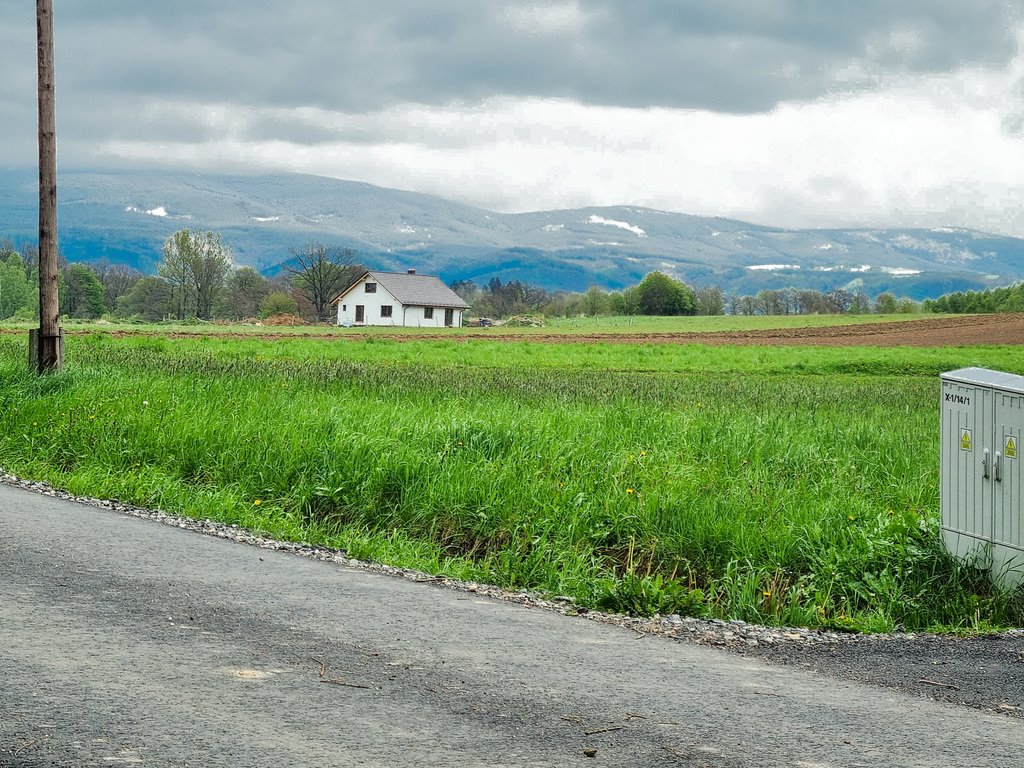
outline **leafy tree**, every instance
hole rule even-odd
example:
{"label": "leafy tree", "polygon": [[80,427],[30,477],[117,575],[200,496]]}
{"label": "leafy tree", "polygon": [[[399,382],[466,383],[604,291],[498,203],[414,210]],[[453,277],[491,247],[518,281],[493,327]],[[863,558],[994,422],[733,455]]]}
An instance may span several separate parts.
{"label": "leafy tree", "polygon": [[289,294],[283,291],[275,291],[268,294],[260,303],[260,316],[265,318],[275,314],[289,314],[293,315],[298,314],[299,309],[298,304],[294,298]]}
{"label": "leafy tree", "polygon": [[608,298],[610,310],[612,314],[622,316],[628,316],[635,315],[640,313],[638,286],[634,286],[625,289],[620,292],[614,292],[610,294]]}
{"label": "leafy tree", "polygon": [[640,314],[649,315],[693,315],[696,311],[696,303],[693,291],[682,282],[660,272],[656,271],[648,274],[637,287]]}
{"label": "leafy tree", "polygon": [[969,313],[1014,312],[1024,311],[1024,283],[1017,282],[1011,285],[978,291],[955,292],[944,295],[935,300],[926,300],[922,306],[925,311],[943,313]]}
{"label": "leafy tree", "polygon": [[176,300],[171,283],[160,277],[146,276],[139,279],[129,292],[118,298],[115,314],[126,319],[136,317],[149,322],[159,321],[177,311]]}
{"label": "leafy tree", "polygon": [[173,234],[164,244],[163,257],[158,267],[158,274],[170,284],[178,318],[182,319],[191,314],[202,319],[209,319],[217,296],[231,267],[231,250],[221,243],[220,235],[212,232],[193,232],[184,228]]}
{"label": "leafy tree", "polygon": [[7,251],[6,259],[0,260],[0,319],[11,317],[21,310],[32,308],[34,301],[34,296],[32,286],[26,273],[25,266],[20,254],[12,248]]}
{"label": "leafy tree", "polygon": [[270,282],[256,270],[251,267],[243,267],[234,271],[228,276],[222,304],[222,311],[217,314],[235,319],[240,319],[256,317],[260,310],[260,304],[271,292]]}
{"label": "leafy tree", "polygon": [[865,314],[871,312],[872,303],[867,295],[862,291],[859,290],[852,295],[852,299],[850,305],[846,311],[850,314]]}
{"label": "leafy tree", "polygon": [[59,293],[61,314],[71,317],[91,319],[99,318],[106,310],[103,286],[89,267],[84,264],[75,263],[62,270],[63,283]]}
{"label": "leafy tree", "polygon": [[875,313],[880,314],[895,314],[897,311],[897,301],[893,294],[887,292],[883,292],[876,297],[875,302]]}
{"label": "leafy tree", "polygon": [[326,246],[322,243],[310,242],[301,249],[293,249],[291,263],[285,268],[292,277],[292,284],[310,304],[317,321],[329,320],[331,301],[355,280],[364,269],[356,263],[356,253],[351,249]]}
{"label": "leafy tree", "polygon": [[602,315],[607,313],[609,309],[609,301],[608,294],[603,290],[597,286],[590,286],[583,296],[582,307],[585,314],[592,317]]}

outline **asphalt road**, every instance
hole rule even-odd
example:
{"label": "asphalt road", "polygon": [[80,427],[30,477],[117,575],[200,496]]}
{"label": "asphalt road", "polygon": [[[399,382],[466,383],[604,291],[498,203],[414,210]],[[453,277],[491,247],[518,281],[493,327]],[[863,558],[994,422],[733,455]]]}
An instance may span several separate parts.
{"label": "asphalt road", "polygon": [[1024,722],[724,652],[630,632],[619,628],[225,541],[0,485],[0,767],[129,765],[156,766],[730,766],[999,766],[1019,765],[1024,753]]}

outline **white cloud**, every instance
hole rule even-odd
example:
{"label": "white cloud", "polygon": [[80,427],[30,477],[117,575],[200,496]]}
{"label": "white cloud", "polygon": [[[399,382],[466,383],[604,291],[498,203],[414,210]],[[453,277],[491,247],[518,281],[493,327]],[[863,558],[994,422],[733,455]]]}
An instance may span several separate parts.
{"label": "white cloud", "polygon": [[[1024,78],[1024,55],[1020,54],[1003,69],[964,68],[952,74],[901,78],[883,82],[877,90],[840,93],[809,103],[785,103],[768,113],[737,115],[698,110],[603,107],[563,100],[500,98],[436,107],[406,104],[371,113],[340,113],[312,107],[295,110],[251,108],[220,104],[153,103],[149,110],[163,119],[200,120],[213,137],[201,143],[108,142],[104,154],[139,162],[293,170],[425,192],[505,211],[628,204],[705,215],[727,216],[784,226],[953,226],[1024,235],[1024,134],[1008,128],[1024,111],[1020,94]],[[317,128],[331,138],[319,143],[251,140],[247,129],[265,120]],[[894,38],[891,45],[913,46],[913,38]]]}
{"label": "white cloud", "polygon": [[537,3],[512,5],[501,10],[500,17],[505,24],[514,29],[532,34],[562,34],[581,30],[588,18],[578,2],[566,2],[564,3],[545,4]]}

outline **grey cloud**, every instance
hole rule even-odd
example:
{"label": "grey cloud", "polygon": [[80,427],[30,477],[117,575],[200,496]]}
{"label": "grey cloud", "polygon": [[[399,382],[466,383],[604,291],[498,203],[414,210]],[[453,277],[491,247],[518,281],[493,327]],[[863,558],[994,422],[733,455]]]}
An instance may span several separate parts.
{"label": "grey cloud", "polygon": [[[471,0],[311,0],[301,3],[266,0],[178,0],[163,4],[132,0],[81,0],[56,6],[58,116],[73,130],[108,136],[137,135],[193,138],[202,126],[148,122],[140,107],[150,100],[221,102],[265,107],[316,106],[353,114],[402,102],[444,104],[454,101],[472,102],[496,95],[568,98],[591,104],[699,108],[741,113],[769,110],[781,101],[814,99],[839,87],[868,87],[871,83],[837,79],[837,71],[906,73],[939,72],[970,64],[1000,64],[1016,53],[1017,3],[1006,0],[663,0],[578,0],[586,21],[578,30],[560,29],[548,34],[509,23],[505,10],[524,3]],[[6,55],[0,86],[0,102],[31,102],[34,98],[34,8],[23,0],[0,0],[0,42]],[[328,138],[317,131],[287,133],[286,126],[254,126],[257,135],[288,135],[307,143]],[[23,117],[11,130],[27,131]]]}
{"label": "grey cloud", "polygon": [[[815,97],[829,88],[828,72],[852,59],[901,71],[940,71],[965,64],[1002,61],[1014,53],[1013,3],[1002,0],[841,0],[813,2],[790,0],[581,0],[580,6],[590,20],[578,34],[533,35],[506,23],[502,9],[515,4],[469,0],[394,0],[288,3],[267,0],[157,3],[109,0],[57,4],[57,22],[66,79],[88,89],[292,104],[314,103],[343,110],[360,110],[404,100],[435,103],[500,94],[570,97],[589,103],[724,109],[736,111],[763,110],[783,99]],[[893,35],[916,36],[916,46],[888,48],[887,42]],[[0,8],[14,5],[13,0],[0,0]]]}

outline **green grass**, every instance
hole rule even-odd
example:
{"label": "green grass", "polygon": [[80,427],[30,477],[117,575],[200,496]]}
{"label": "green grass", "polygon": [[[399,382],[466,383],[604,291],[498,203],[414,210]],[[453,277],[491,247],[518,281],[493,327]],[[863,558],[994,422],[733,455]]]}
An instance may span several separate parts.
{"label": "green grass", "polygon": [[[376,365],[387,371],[394,367],[409,367],[548,371],[699,372],[712,376],[751,373],[770,375],[824,375],[848,374],[924,376],[971,365],[1024,373],[1024,360],[1019,347],[1003,346],[914,348],[767,346],[710,346],[704,345],[592,343],[542,344],[530,341],[450,340],[399,339],[376,336],[355,339],[289,338],[277,340],[209,337],[169,338],[149,336],[118,338],[101,332],[73,339],[72,348],[84,348],[106,360],[130,361],[135,354],[167,355],[173,360],[183,355],[233,361],[259,369],[278,364],[332,363],[342,365]],[[464,371],[452,376],[459,380],[466,375]]]}
{"label": "green grass", "polygon": [[680,612],[780,624],[885,630],[893,627],[974,630],[1022,622],[1020,596],[995,592],[980,575],[943,554],[937,536],[938,369],[969,364],[1021,364],[1010,349],[909,350],[712,348],[387,341],[350,342],[71,337],[66,372],[41,379],[24,373],[23,338],[0,335],[0,464],[19,475],[47,480],[76,493],[119,498],[195,517],[210,517],[286,537],[347,549],[356,556],[517,588],[571,595],[585,605],[642,613]]}

